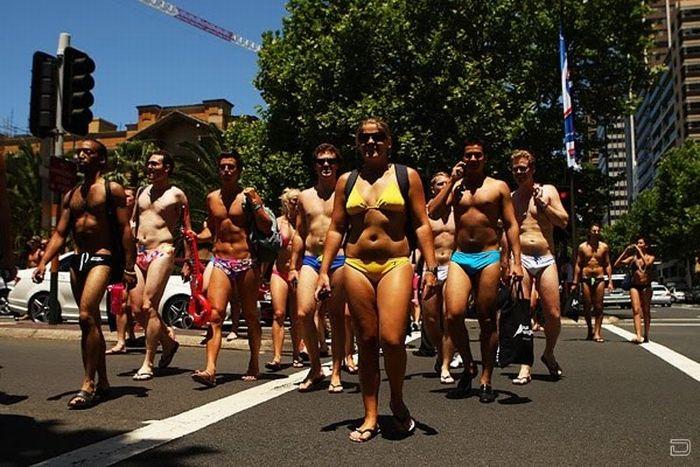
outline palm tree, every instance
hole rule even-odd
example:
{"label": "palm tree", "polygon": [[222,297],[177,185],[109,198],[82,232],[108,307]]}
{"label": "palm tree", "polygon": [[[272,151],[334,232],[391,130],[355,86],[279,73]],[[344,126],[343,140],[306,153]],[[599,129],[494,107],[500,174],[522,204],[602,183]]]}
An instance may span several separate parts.
{"label": "palm tree", "polygon": [[17,243],[14,248],[19,253],[28,240],[33,236],[41,233],[41,214],[42,210],[41,187],[41,181],[39,171],[41,160],[29,143],[22,143],[17,153],[7,155],[6,161],[8,184],[8,193],[11,209],[12,224],[16,234]]}

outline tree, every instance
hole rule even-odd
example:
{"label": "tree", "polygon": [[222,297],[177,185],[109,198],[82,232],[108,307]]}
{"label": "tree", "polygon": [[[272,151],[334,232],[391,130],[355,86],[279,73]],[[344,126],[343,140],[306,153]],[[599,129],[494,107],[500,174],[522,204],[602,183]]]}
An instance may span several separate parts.
{"label": "tree", "polygon": [[15,248],[18,257],[27,241],[34,235],[41,234],[41,212],[42,208],[41,191],[41,180],[39,175],[40,159],[29,143],[21,145],[17,153],[7,155],[6,163],[7,169],[7,183],[11,212],[12,223],[17,241]]}
{"label": "tree", "polygon": [[584,129],[582,115],[600,120],[623,114],[629,91],[639,89],[648,75],[643,56],[650,25],[642,21],[645,10],[641,0],[601,0],[596,2],[531,0],[350,0],[331,2],[290,0],[282,31],[264,34],[256,84],[268,105],[264,115],[275,138],[270,149],[301,155],[308,161],[313,148],[320,142],[331,142],[341,147],[347,157],[354,157],[352,136],[359,120],[376,114],[389,122],[395,134],[394,158],[420,168],[423,175],[451,167],[458,156],[465,136],[479,136],[487,141],[493,171],[504,173],[507,167],[507,152],[516,147],[528,147],[542,158],[537,167],[553,182],[563,182],[562,131],[558,53],[558,32],[560,19],[571,48],[569,52],[579,129]]}
{"label": "tree", "polygon": [[610,239],[615,251],[620,251],[633,240],[635,235],[642,234],[648,237],[658,255],[666,260],[675,259],[687,259],[700,249],[700,203],[698,203],[697,188],[700,184],[700,144],[688,140],[680,147],[672,149],[664,154],[658,167],[653,188],[643,191],[635,201],[627,214],[623,216],[612,226],[605,231],[606,237]]}
{"label": "tree", "polygon": [[145,141],[135,140],[119,143],[115,149],[111,151],[108,157],[109,165],[108,172],[105,173],[105,177],[111,180],[119,183],[126,187],[137,187],[141,185],[144,172],[146,157],[153,152],[156,148],[155,144]]}

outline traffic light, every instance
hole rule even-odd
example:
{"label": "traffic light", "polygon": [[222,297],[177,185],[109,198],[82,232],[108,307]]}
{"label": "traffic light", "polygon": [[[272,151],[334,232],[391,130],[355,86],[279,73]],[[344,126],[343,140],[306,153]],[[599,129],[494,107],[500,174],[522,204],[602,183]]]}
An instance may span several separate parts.
{"label": "traffic light", "polygon": [[56,58],[43,52],[36,51],[33,56],[29,120],[29,127],[31,134],[39,138],[49,137],[55,128],[56,122],[56,108],[57,90],[56,81],[57,77],[56,66]]}
{"label": "traffic light", "polygon": [[86,53],[71,47],[66,47],[64,51],[63,64],[62,120],[63,128],[73,134],[83,136],[88,133],[88,126],[94,117],[89,107],[94,103],[94,98],[91,92],[95,83],[91,75],[95,70],[95,63]]}

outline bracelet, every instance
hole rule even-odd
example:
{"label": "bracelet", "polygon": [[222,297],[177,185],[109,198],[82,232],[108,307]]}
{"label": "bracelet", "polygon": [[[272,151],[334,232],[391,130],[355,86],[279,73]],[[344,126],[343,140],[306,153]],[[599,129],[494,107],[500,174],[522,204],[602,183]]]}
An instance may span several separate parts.
{"label": "bracelet", "polygon": [[130,270],[130,271],[125,270],[124,273],[124,274],[131,275],[136,275],[135,271],[134,270]]}

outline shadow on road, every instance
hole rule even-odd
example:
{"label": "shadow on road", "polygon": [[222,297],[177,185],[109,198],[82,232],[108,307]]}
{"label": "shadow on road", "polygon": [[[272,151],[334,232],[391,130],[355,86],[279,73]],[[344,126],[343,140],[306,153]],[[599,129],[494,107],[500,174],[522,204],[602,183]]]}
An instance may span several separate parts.
{"label": "shadow on road", "polygon": [[[398,441],[405,439],[416,433],[407,433],[403,431],[394,417],[387,415],[380,415],[378,421],[379,426],[381,430],[379,436],[387,440]],[[357,427],[361,426],[363,419],[346,419],[322,427],[320,432],[329,432],[336,431],[339,427],[343,427],[348,430],[348,434]],[[436,429],[418,420],[414,419],[416,426],[416,430],[420,430],[424,434],[428,436],[434,436],[439,433]]]}
{"label": "shadow on road", "polygon": [[[125,396],[134,396],[139,398],[144,397],[148,397],[148,393],[151,389],[147,387],[139,386],[111,386],[109,390],[109,395],[104,399],[102,403],[118,399]],[[68,396],[73,396],[79,391],[77,390],[67,391],[47,398],[48,401],[56,401]]]}
{"label": "shadow on road", "polygon": [[178,466],[199,464],[204,465],[208,462],[196,458],[208,455],[221,453],[223,451],[207,446],[188,446],[183,448],[173,449],[159,449],[156,454],[150,453],[146,453],[139,457],[131,458],[125,462],[129,465],[149,465],[147,466],[160,465]]}
{"label": "shadow on road", "polygon": [[122,433],[118,431],[101,429],[87,429],[72,431],[61,429],[62,422],[56,420],[38,421],[32,417],[17,415],[0,415],[0,438],[4,447],[0,452],[0,464],[27,465],[40,461],[94,442]]}
{"label": "shadow on road", "polygon": [[10,395],[0,391],[0,405],[12,405],[20,402],[29,398],[25,395]]}

